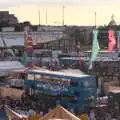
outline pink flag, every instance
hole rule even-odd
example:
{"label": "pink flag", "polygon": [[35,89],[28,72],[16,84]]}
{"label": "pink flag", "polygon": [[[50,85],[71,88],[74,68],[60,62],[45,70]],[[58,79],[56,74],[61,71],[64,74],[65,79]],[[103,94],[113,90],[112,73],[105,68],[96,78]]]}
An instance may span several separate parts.
{"label": "pink flag", "polygon": [[111,52],[112,52],[116,45],[116,41],[115,32],[114,30],[109,30],[108,33],[109,42],[108,45],[108,51]]}

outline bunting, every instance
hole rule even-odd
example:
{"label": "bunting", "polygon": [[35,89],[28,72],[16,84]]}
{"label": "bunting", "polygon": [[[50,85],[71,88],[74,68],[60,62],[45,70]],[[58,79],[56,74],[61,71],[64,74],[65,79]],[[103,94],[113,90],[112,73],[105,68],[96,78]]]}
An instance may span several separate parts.
{"label": "bunting", "polygon": [[93,42],[92,49],[92,53],[90,61],[89,68],[87,69],[92,69],[92,62],[96,60],[97,55],[100,49],[97,37],[98,33],[98,30],[93,30]]}
{"label": "bunting", "polygon": [[109,38],[108,47],[108,51],[111,52],[112,52],[115,47],[116,43],[115,32],[114,30],[109,30],[108,33],[108,40]]}

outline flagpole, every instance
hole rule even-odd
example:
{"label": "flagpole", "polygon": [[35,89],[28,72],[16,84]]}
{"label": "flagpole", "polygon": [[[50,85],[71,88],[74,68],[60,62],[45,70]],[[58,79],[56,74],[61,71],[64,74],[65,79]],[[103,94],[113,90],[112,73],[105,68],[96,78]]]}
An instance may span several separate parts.
{"label": "flagpole", "polygon": [[95,30],[96,28],[96,11],[95,13]]}
{"label": "flagpole", "polygon": [[62,24],[64,27],[64,10],[65,6],[63,4],[62,11]]}
{"label": "flagpole", "polygon": [[41,23],[39,22],[41,22],[40,19],[40,10],[38,11],[39,23],[39,27]]}
{"label": "flagpole", "polygon": [[47,24],[47,7],[46,9],[46,26]]}

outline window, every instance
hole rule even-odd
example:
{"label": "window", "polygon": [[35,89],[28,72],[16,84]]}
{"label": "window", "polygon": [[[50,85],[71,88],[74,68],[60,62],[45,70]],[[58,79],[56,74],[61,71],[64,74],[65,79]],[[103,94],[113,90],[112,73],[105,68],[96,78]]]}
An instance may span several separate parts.
{"label": "window", "polygon": [[35,76],[35,80],[40,80],[41,79],[41,75],[37,74]]}
{"label": "window", "polygon": [[71,86],[77,86],[78,84],[79,83],[75,80],[71,80],[70,83]]}
{"label": "window", "polygon": [[42,76],[43,79],[50,79],[50,76]]}
{"label": "window", "polygon": [[91,87],[95,87],[95,82],[90,80],[85,80],[83,83],[84,87],[87,88]]}
{"label": "window", "polygon": [[80,92],[74,92],[74,95],[78,97],[80,96]]}

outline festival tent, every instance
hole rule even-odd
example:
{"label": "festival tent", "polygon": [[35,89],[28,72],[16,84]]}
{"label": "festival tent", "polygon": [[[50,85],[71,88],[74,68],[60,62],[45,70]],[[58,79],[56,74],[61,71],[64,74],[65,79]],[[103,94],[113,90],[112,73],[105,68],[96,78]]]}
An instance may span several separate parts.
{"label": "festival tent", "polygon": [[42,120],[80,120],[80,119],[64,108],[60,105],[58,105],[58,106],[47,114],[40,119]]}
{"label": "festival tent", "polygon": [[0,61],[0,76],[4,76],[8,75],[8,73],[14,70],[22,69],[25,67],[18,61]]}
{"label": "festival tent", "polygon": [[0,61],[0,76],[5,76],[9,74],[10,72],[23,73],[27,71],[27,70],[34,69],[43,69],[34,65],[25,67],[26,66],[22,65],[23,64],[18,61]]}

